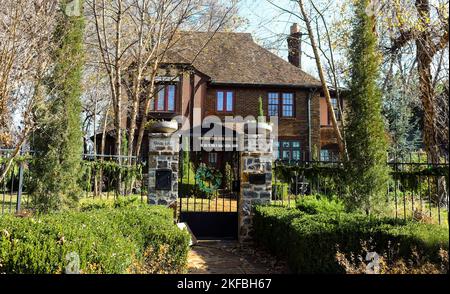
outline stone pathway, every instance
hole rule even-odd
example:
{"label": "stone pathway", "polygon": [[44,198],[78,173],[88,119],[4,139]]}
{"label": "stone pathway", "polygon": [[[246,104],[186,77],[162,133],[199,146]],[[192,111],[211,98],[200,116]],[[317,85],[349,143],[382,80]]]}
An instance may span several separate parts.
{"label": "stone pathway", "polygon": [[188,273],[193,274],[279,274],[288,273],[287,267],[285,263],[278,260],[263,250],[259,249],[252,245],[241,245],[237,242],[233,241],[199,241],[196,245],[191,248],[188,258]]}

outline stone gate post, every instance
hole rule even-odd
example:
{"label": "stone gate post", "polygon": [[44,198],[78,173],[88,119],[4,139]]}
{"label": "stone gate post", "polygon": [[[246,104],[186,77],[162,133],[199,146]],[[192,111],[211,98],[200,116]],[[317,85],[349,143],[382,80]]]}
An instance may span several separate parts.
{"label": "stone gate post", "polygon": [[243,151],[241,153],[240,171],[241,185],[239,203],[239,242],[246,242],[251,240],[252,227],[253,207],[256,204],[267,204],[271,202],[272,188],[272,162],[273,158],[272,149],[272,138],[268,138],[266,135],[246,134],[244,137]]}
{"label": "stone gate post", "polygon": [[152,205],[164,205],[171,206],[177,203],[178,191],[178,180],[179,158],[179,137],[180,136],[168,133],[149,133],[149,147],[148,196],[148,203]]}

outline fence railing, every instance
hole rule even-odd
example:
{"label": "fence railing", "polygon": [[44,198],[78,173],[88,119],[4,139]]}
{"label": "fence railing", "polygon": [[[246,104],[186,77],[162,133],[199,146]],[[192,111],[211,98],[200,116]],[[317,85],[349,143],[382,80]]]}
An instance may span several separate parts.
{"label": "fence railing", "polygon": [[[443,157],[441,162],[432,164],[424,153],[411,153],[402,155],[390,155],[388,162],[391,172],[391,177],[386,194],[386,207],[392,217],[410,219],[416,219],[448,225],[449,197],[449,162],[447,157]],[[315,194],[342,197],[346,190],[345,182],[343,176],[343,163],[334,159],[330,160],[278,160],[274,162],[274,168],[272,186],[272,199],[274,204],[294,206],[297,198],[310,194]],[[83,197],[104,199],[115,198],[121,195],[139,195],[142,201],[146,201],[147,193],[146,163],[132,157],[131,164],[126,155],[119,161],[117,156],[84,154],[83,159],[83,174],[82,185],[84,190]],[[18,159],[14,161],[6,176],[0,183],[0,214],[18,212],[22,210],[33,209],[36,200],[30,190],[30,184],[32,180],[30,172],[32,157],[29,153],[19,155]],[[186,174],[182,165],[181,191],[185,190],[184,184],[190,184],[194,182],[194,174],[188,169]],[[10,151],[0,149],[0,171],[2,171],[11,153]],[[116,183],[121,180],[120,191]]]}
{"label": "fence railing", "polygon": [[[121,195],[136,195],[140,197],[141,201],[146,201],[147,189],[145,178],[145,163],[140,161],[135,157],[130,158],[126,156],[122,156],[120,162],[118,156],[110,155],[102,155],[84,154],[82,164],[82,175],[80,179],[80,185],[83,191],[81,197],[85,198],[114,199]],[[10,166],[6,175],[0,182],[0,214],[10,213],[14,214],[23,211],[35,209],[37,199],[31,190],[32,176],[31,170],[33,157],[29,151],[16,157]],[[0,172],[3,172],[9,159],[11,154],[11,150],[5,149],[0,149]],[[122,182],[120,186],[116,185],[118,181]]]}
{"label": "fence railing", "polygon": [[[391,176],[385,196],[385,210],[386,216],[391,216],[396,218],[413,219],[440,224],[449,224],[449,167],[448,158],[443,157],[440,163],[431,163],[425,154],[412,153],[401,157],[390,155],[388,163]],[[274,204],[286,206],[295,206],[295,201],[305,195],[313,194],[317,195],[334,196],[342,198],[347,191],[345,183],[345,172],[343,163],[338,161],[303,160],[299,161],[291,160],[278,160],[274,163],[272,200]]]}

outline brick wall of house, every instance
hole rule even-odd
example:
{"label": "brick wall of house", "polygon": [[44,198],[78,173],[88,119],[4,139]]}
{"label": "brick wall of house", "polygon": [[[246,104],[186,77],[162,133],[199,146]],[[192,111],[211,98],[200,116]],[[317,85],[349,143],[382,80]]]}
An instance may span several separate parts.
{"label": "brick wall of house", "polygon": [[[337,138],[331,123],[330,114],[328,110],[328,106],[326,102],[325,97],[320,97],[320,148],[325,149],[331,150],[337,152],[338,148],[337,142]],[[341,118],[345,116],[345,100],[342,104],[343,113],[341,114]],[[342,121],[338,121],[339,125]]]}
{"label": "brick wall of house", "polygon": [[[268,92],[292,92],[295,96],[295,118],[280,118],[278,124],[278,135],[280,139],[285,139],[300,140],[303,151],[308,151],[308,104],[308,91],[301,89],[264,88],[260,87],[256,88],[250,87],[208,87],[206,97],[204,102],[203,117],[210,115],[216,115],[222,118],[226,116],[235,116],[239,115],[244,118],[251,115],[256,118],[258,111],[259,99],[260,95],[263,99],[264,112],[267,116],[268,110]],[[311,132],[312,144],[320,147],[320,108],[318,96],[313,94],[311,102],[311,120],[312,128]],[[234,92],[234,108],[232,112],[216,112],[216,92],[219,90],[230,90]]]}

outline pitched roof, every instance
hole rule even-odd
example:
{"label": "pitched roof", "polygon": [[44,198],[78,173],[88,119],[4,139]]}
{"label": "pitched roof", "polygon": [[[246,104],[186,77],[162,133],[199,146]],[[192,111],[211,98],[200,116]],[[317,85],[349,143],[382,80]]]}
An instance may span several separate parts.
{"label": "pitched roof", "polygon": [[255,43],[250,33],[238,33],[220,32],[214,33],[198,32],[181,32],[180,37],[175,45],[168,53],[166,62],[171,63],[180,63],[191,64],[198,70],[211,78],[211,83],[236,84],[247,84],[270,85],[317,87],[320,86],[320,82],[315,78],[264,48]]}

